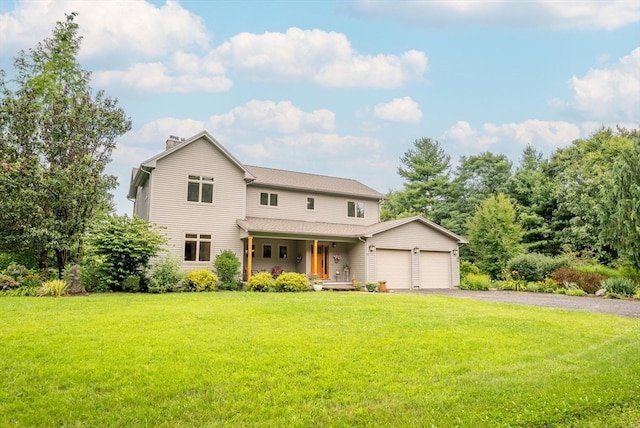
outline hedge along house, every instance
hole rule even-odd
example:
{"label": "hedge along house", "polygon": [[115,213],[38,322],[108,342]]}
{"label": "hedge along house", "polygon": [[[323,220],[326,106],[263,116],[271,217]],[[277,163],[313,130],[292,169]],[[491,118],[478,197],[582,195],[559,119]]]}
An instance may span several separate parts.
{"label": "hedge along house", "polygon": [[187,139],[170,137],[163,152],[145,161],[133,169],[128,196],[134,203],[133,214],[162,227],[169,240],[165,253],[182,260],[183,269],[210,268],[216,255],[225,250],[231,250],[242,261],[244,279],[260,271],[276,273],[289,271],[318,276],[328,283],[347,283],[354,279],[362,283],[386,281],[388,289],[449,288],[459,285],[459,245],[467,243],[463,238],[419,216],[381,222],[379,214],[384,195],[355,180],[253,166],[243,165],[207,132],[203,131]]}

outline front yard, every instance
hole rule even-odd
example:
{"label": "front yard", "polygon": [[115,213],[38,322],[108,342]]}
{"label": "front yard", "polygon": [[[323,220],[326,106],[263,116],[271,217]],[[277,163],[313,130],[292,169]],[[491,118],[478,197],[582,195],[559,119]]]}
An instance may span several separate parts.
{"label": "front yard", "polygon": [[0,426],[504,426],[580,426],[624,427],[640,425],[640,320],[607,315],[462,300],[436,296],[366,293],[245,293],[107,294],[62,298],[0,298]]}

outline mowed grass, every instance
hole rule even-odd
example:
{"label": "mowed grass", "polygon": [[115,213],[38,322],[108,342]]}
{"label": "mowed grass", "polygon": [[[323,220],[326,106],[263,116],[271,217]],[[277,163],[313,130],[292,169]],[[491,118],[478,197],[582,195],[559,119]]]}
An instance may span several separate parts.
{"label": "mowed grass", "polygon": [[333,426],[402,427],[428,426],[625,427],[640,426],[640,320],[624,317],[417,295],[324,292],[291,294],[219,293],[148,295],[120,294],[62,298],[0,298],[0,426],[87,426],[148,427],[254,426],[281,427]]}

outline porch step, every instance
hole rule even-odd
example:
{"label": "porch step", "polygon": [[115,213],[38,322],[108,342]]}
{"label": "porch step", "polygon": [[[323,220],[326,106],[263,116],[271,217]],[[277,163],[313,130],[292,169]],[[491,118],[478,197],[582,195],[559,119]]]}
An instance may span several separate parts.
{"label": "porch step", "polygon": [[326,282],[324,283],[323,284],[323,290],[345,291],[350,291],[355,289],[349,281],[349,283],[345,282],[344,283],[338,282]]}

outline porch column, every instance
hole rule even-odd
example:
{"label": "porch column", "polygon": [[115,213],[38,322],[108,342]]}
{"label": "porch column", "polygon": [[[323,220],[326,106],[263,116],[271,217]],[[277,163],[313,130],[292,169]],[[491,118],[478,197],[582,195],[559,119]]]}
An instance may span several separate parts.
{"label": "porch column", "polygon": [[312,267],[312,275],[317,275],[318,271],[317,260],[318,244],[318,240],[314,240],[313,242],[312,261],[311,265]]}
{"label": "porch column", "polygon": [[253,241],[253,237],[249,235],[247,239],[247,244],[248,248],[247,253],[247,280],[251,279],[252,271],[252,253]]}

